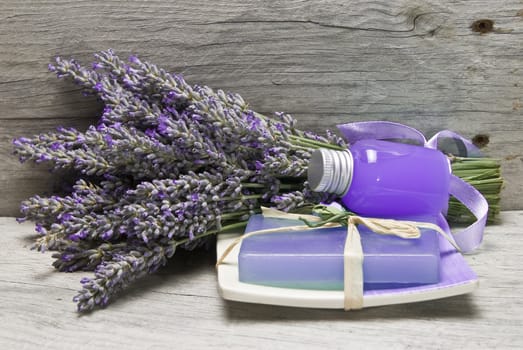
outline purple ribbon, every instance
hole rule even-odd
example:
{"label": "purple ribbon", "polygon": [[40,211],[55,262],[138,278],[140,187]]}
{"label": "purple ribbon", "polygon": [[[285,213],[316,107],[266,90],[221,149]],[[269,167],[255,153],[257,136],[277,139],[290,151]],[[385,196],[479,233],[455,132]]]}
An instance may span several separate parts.
{"label": "purple ribbon", "polygon": [[[371,139],[385,140],[408,141],[430,148],[439,149],[447,153],[451,153],[457,156],[468,157],[482,157],[481,151],[470,141],[464,138],[458,134],[448,130],[440,131],[430,139],[426,140],[425,136],[418,130],[403,124],[385,121],[369,121],[367,122],[360,122],[338,125],[338,128],[349,143],[353,143],[360,140]],[[456,243],[463,252],[470,252],[479,247],[482,241],[488,213],[488,204],[486,200],[478,190],[455,175],[451,175],[449,193],[457,199],[467,207],[477,219],[473,224],[462,230],[452,234]],[[442,142],[451,140],[450,146]],[[456,150],[450,150],[449,148],[456,148]]]}
{"label": "purple ribbon", "polygon": [[[469,140],[454,132],[448,130],[440,131],[430,139],[426,140],[425,136],[417,129],[399,123],[384,121],[369,121],[367,122],[360,122],[338,125],[338,128],[349,143],[353,143],[357,141],[367,139],[390,140],[407,140],[412,142],[429,148],[440,149],[446,153],[450,153],[456,156],[467,157],[482,157],[481,151]],[[453,152],[449,150],[449,146],[444,144],[444,140],[451,140],[458,150]]]}

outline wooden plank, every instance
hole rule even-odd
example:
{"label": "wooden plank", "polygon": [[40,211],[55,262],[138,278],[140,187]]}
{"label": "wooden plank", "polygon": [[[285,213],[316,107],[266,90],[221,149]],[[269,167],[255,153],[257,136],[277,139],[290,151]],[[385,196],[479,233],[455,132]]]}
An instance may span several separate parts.
{"label": "wooden plank", "polygon": [[[72,56],[89,65],[93,52],[112,47],[124,57],[133,52],[169,70],[183,73],[188,81],[239,92],[258,112],[286,111],[296,116],[302,128],[319,131],[347,121],[381,119],[407,123],[430,135],[441,129],[449,128],[471,138],[479,134],[488,134],[490,141],[486,154],[503,159],[503,171],[507,181],[503,204],[503,209],[523,209],[520,198],[523,194],[523,128],[522,124],[523,44],[522,2],[515,0],[504,0],[493,6],[487,0],[426,2],[410,0],[392,2],[380,1],[281,1],[264,3],[256,1],[155,1],[122,3],[118,1],[79,1],[25,2],[8,0],[0,2],[0,124],[0,175],[0,214],[14,216],[19,198],[12,188],[21,188],[24,193],[50,191],[49,180],[28,181],[24,173],[33,174],[33,168],[12,166],[9,144],[12,136],[32,134],[60,124],[67,118],[93,118],[99,116],[99,106],[93,99],[84,99],[75,86],[55,80],[46,70],[47,64],[54,55]],[[475,23],[481,19],[493,20],[492,31],[482,34],[476,30],[488,30],[488,22]],[[11,169],[20,169],[21,176]]]}
{"label": "wooden plank", "polygon": [[31,224],[18,225],[13,218],[0,218],[0,244],[2,248],[0,268],[0,344],[5,348],[66,349],[88,347],[143,349],[176,345],[182,349],[214,346],[218,348],[258,348],[266,344],[274,348],[344,348],[348,345],[355,348],[416,348],[431,349],[454,348],[523,348],[523,313],[521,267],[523,242],[520,238],[523,221],[523,211],[502,212],[503,225],[487,227],[484,245],[476,253],[465,257],[480,279],[480,288],[472,294],[429,302],[373,308],[350,312],[336,310],[299,309],[222,301],[217,292],[213,250],[190,253],[178,252],[166,268],[136,284],[106,309],[79,317],[71,300],[80,285],[78,280],[87,273],[60,273],[52,270],[50,253],[41,254],[29,250],[33,235]]}

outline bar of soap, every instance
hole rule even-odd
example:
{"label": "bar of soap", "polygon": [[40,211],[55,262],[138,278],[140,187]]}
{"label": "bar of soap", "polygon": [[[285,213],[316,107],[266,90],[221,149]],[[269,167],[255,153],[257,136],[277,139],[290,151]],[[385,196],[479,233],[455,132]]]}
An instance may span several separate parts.
{"label": "bar of soap", "polygon": [[[242,240],[238,261],[239,269],[239,281],[247,283],[290,288],[331,290],[343,290],[343,254],[347,227],[325,228],[309,230],[255,235]],[[364,256],[363,270],[365,289],[383,288],[388,286],[438,283],[440,256],[438,233],[432,230],[422,229],[422,236],[417,239],[404,239],[394,236],[376,234],[360,224],[359,228]],[[304,225],[301,221],[276,218],[264,218],[261,214],[250,217],[245,233],[258,230],[286,226]],[[424,217],[423,221],[435,222]]]}

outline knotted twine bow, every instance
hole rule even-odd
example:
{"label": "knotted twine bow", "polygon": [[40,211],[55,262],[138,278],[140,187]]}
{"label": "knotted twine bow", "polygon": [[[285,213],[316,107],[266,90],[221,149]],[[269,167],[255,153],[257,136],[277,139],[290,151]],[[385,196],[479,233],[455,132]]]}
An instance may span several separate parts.
{"label": "knotted twine bow", "polygon": [[[420,238],[421,234],[420,228],[424,228],[434,230],[440,234],[446,239],[460,252],[460,249],[448,234],[436,224],[424,222],[362,217],[354,215],[348,217],[347,234],[343,251],[344,261],[344,310],[359,309],[363,308],[363,288],[364,284],[363,273],[363,261],[364,257],[359,232],[357,228],[358,225],[364,225],[377,234],[390,235],[394,235],[406,239]],[[301,225],[264,229],[250,232],[238,237],[224,251],[217,261],[216,266],[220,265],[237,245],[247,238],[255,235],[309,230],[336,227],[341,227],[340,223],[328,223],[320,227],[311,227],[307,225]],[[312,222],[322,221],[319,217],[311,215],[292,214],[270,208],[262,207],[263,217],[279,218],[291,220],[299,220],[303,219]]]}

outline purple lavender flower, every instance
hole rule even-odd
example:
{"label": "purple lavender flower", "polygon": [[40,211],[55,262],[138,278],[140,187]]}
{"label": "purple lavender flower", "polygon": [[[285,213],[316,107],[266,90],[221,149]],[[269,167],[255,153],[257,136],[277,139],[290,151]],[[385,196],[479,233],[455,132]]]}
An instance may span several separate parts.
{"label": "purple lavender flower", "polygon": [[87,237],[88,237],[88,231],[86,230],[81,230],[81,231],[74,233],[68,236],[68,237],[71,241],[76,242],[83,240]]}
{"label": "purple lavender flower", "polygon": [[113,259],[104,261],[95,269],[95,278],[85,278],[81,279],[82,289],[73,299],[78,305],[78,310],[83,312],[92,310],[95,306],[105,307],[113,296],[137,279],[140,278],[146,274],[155,272],[166,263],[169,258],[173,256],[176,248],[176,244],[172,244],[165,246],[156,244],[147,248],[139,246],[130,246],[124,249],[117,249],[110,253]]}
{"label": "purple lavender flower", "polygon": [[35,226],[35,231],[41,235],[45,235],[47,232],[47,231],[43,226],[42,224],[37,223]]}
{"label": "purple lavender flower", "polygon": [[130,55],[129,57],[129,61],[132,63],[137,64],[141,64],[141,62],[138,58],[138,57],[134,55]]}

